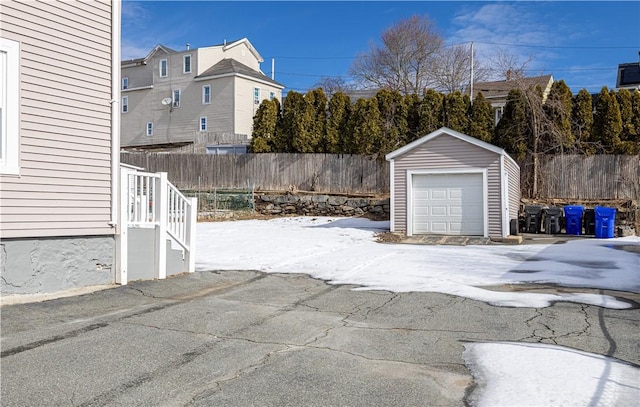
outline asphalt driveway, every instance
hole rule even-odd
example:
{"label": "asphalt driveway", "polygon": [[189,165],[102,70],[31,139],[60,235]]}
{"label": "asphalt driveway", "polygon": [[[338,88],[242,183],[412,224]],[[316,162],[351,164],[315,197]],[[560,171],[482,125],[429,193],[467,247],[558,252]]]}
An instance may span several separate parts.
{"label": "asphalt driveway", "polygon": [[330,285],[301,274],[267,274],[241,270],[183,275],[161,281],[145,281],[84,295],[37,303],[2,306],[1,326],[1,406],[187,406],[463,406],[474,387],[473,378],[461,357],[466,341],[518,341],[556,344],[609,356],[639,365],[640,354],[637,334],[640,324],[639,309],[616,310],[563,302],[542,309],[495,307],[473,300],[437,293],[394,293],[383,291],[354,291],[352,286]]}

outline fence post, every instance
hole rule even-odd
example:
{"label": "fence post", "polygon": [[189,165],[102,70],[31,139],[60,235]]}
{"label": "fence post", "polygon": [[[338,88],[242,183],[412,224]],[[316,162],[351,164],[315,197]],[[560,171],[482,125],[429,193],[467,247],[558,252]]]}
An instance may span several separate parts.
{"label": "fence post", "polygon": [[129,192],[129,171],[125,168],[120,167],[119,209],[118,214],[118,218],[116,228],[116,251],[115,284],[127,285],[128,253],[128,240]]}
{"label": "fence post", "polygon": [[192,273],[195,271],[196,241],[196,233],[198,210],[198,199],[193,197],[189,198],[190,204],[189,210],[186,214],[185,222],[188,229],[185,238],[188,250],[185,250],[185,256],[184,260],[186,271]]}
{"label": "fence post", "polygon": [[155,229],[155,246],[154,273],[154,277],[158,279],[166,278],[167,243],[168,204],[168,181],[166,172],[159,172],[159,178],[155,178],[156,183],[155,188],[157,192],[156,196],[157,202],[153,202],[156,212],[156,217],[158,224]]}

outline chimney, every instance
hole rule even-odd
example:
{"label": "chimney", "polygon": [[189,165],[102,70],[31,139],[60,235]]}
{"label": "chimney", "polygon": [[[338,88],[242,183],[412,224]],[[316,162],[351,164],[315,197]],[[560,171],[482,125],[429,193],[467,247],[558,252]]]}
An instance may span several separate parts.
{"label": "chimney", "polygon": [[187,51],[190,50],[190,44],[188,43],[186,43],[186,49]]}

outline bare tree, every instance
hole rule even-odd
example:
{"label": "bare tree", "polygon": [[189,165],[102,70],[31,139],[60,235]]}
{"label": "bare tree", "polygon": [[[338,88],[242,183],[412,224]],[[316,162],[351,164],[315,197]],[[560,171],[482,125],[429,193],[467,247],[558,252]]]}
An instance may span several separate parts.
{"label": "bare tree", "polygon": [[444,47],[439,50],[438,55],[431,68],[431,76],[433,87],[446,93],[452,93],[456,91],[461,91],[470,85],[471,77],[471,64],[473,59],[474,82],[481,82],[488,79],[488,71],[483,68],[481,63],[473,50],[474,57],[471,59],[471,45],[456,45],[451,47]]}
{"label": "bare tree", "polygon": [[492,75],[498,79],[514,80],[526,77],[526,72],[528,67],[534,59],[533,54],[526,57],[519,56],[503,48],[498,48],[490,58],[491,62],[490,68]]}
{"label": "bare tree", "polygon": [[415,15],[408,19],[402,20],[385,31],[381,36],[382,46],[371,42],[369,52],[357,56],[350,70],[351,75],[365,86],[375,86],[382,89],[395,90],[403,94],[420,94],[431,85],[430,69],[443,43],[443,39],[437,32],[434,24],[429,20],[428,16],[419,16]]}
{"label": "bare tree", "polygon": [[317,83],[313,85],[312,89],[322,88],[327,97],[330,98],[334,94],[338,92],[348,93],[349,91],[353,89],[353,85],[346,82],[343,78],[339,77],[322,77]]}

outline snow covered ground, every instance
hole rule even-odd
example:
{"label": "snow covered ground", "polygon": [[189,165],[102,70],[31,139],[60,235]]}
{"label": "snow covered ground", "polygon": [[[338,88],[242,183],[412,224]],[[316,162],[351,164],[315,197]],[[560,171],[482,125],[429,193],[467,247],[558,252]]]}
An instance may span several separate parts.
{"label": "snow covered ground", "polygon": [[[296,217],[267,220],[230,221],[198,224],[196,270],[253,270],[282,273],[305,273],[333,284],[353,284],[364,290],[386,290],[396,292],[424,291],[444,293],[486,302],[496,306],[541,308],[560,300],[618,309],[630,308],[630,304],[607,295],[584,293],[563,293],[555,294],[497,291],[482,287],[524,283],[548,283],[566,286],[640,292],[640,238],[592,239],[569,241],[563,244],[545,245],[431,246],[376,243],[375,233],[389,230],[389,222],[376,222],[361,218]],[[640,369],[603,356],[550,345],[523,343],[478,343],[466,345],[464,358],[480,385],[474,404],[478,406],[640,406]]]}

